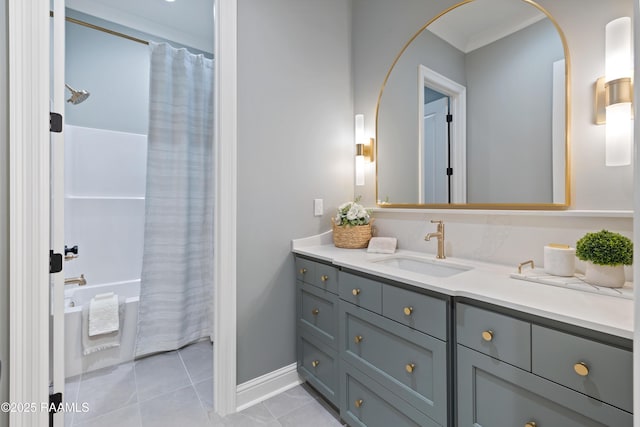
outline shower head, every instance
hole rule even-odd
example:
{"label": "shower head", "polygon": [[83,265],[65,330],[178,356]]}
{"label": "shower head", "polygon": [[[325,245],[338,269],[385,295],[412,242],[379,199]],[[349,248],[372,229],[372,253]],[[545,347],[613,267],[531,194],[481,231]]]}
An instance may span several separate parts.
{"label": "shower head", "polygon": [[75,105],[79,104],[86,100],[90,95],[89,91],[84,90],[80,90],[80,91],[74,89],[67,84],[65,84],[66,88],[70,90],[71,94],[71,97],[66,101]]}

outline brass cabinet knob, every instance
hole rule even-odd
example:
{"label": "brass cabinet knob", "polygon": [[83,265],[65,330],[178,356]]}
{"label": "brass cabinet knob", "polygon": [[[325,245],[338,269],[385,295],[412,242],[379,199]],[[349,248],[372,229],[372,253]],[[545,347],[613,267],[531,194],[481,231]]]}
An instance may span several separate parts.
{"label": "brass cabinet knob", "polygon": [[354,402],[356,408],[360,408],[363,404],[365,402],[361,399],[359,399]]}
{"label": "brass cabinet knob", "polygon": [[300,274],[303,275],[307,273],[307,269],[305,268],[301,268],[299,271]]}
{"label": "brass cabinet knob", "polygon": [[315,360],[313,362],[312,360],[312,365],[315,369],[320,363],[320,361],[316,360]]}
{"label": "brass cabinet knob", "polygon": [[416,366],[414,363],[410,363],[405,366],[406,373],[413,373],[414,370]]}
{"label": "brass cabinet knob", "polygon": [[361,290],[356,288],[355,287],[352,291],[352,295],[354,296],[358,296],[361,292]]}
{"label": "brass cabinet knob", "polygon": [[492,330],[482,331],[482,337],[484,341],[491,342],[493,339],[494,333]]}
{"label": "brass cabinet knob", "polygon": [[526,422],[525,427],[536,427],[537,425],[537,423],[532,421],[527,423]]}
{"label": "brass cabinet knob", "polygon": [[589,373],[589,368],[587,364],[583,362],[579,362],[574,365],[574,371],[580,376],[587,376]]}
{"label": "brass cabinet knob", "polygon": [[325,282],[329,280],[329,276],[325,275],[322,275],[320,279],[321,279],[322,282]]}
{"label": "brass cabinet knob", "polygon": [[413,307],[404,307],[403,311],[406,316],[410,316],[411,315],[413,311]]}
{"label": "brass cabinet knob", "polygon": [[363,336],[359,335],[357,335],[356,337],[355,335],[354,342],[358,344],[364,340]]}
{"label": "brass cabinet knob", "polygon": [[315,316],[319,314],[319,310],[318,308],[314,308],[311,313]]}

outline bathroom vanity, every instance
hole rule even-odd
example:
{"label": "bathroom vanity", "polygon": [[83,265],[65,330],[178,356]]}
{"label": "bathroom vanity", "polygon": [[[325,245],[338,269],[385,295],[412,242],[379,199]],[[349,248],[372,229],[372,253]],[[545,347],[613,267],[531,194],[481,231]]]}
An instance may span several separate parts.
{"label": "bathroom vanity", "polygon": [[341,417],[351,426],[475,426],[492,427],[603,426],[631,426],[633,422],[632,371],[632,343],[633,301],[511,279],[508,267],[458,260],[435,260],[432,256],[404,251],[391,255],[369,254],[364,250],[345,250],[327,244],[312,246],[294,246],[296,266],[298,373],[339,409]]}

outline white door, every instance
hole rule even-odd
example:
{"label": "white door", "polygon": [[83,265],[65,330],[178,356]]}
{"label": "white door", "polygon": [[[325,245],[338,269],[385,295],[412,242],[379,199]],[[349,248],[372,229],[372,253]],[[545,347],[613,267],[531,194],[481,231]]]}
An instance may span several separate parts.
{"label": "white door", "polygon": [[[62,393],[64,403],[65,374],[64,369],[64,271],[50,274],[50,343],[50,370],[51,394]],[[50,184],[51,200],[50,225],[50,247],[54,253],[61,254],[64,258],[64,133],[51,133],[51,148],[50,152],[51,170]],[[65,7],[64,0],[54,0],[53,4],[54,16],[50,21],[52,26],[51,71],[52,78],[51,95],[52,104],[51,111],[59,113],[64,115],[65,101],[64,71],[65,65]],[[64,411],[59,411],[53,415],[53,426],[58,427],[64,427]]]}
{"label": "white door", "polygon": [[424,105],[424,137],[421,163],[423,182],[423,199],[422,203],[449,203],[449,186],[447,173],[448,161],[448,128],[446,119],[448,112],[448,98],[444,97]]}

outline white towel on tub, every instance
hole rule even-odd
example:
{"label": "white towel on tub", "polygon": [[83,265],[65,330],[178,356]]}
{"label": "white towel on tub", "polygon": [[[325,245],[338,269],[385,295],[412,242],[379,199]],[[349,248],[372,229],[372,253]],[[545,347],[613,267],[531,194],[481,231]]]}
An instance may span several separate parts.
{"label": "white towel on tub", "polygon": [[91,299],[89,306],[89,330],[88,335],[92,337],[117,331],[119,328],[118,296],[112,292],[98,294]]}
{"label": "white towel on tub", "polygon": [[91,336],[89,334],[89,308],[86,304],[82,309],[82,337],[83,353],[85,356],[98,351],[105,350],[110,348],[119,347],[121,339],[125,304],[120,304],[118,309],[119,313],[119,327],[116,331],[99,335]]}

